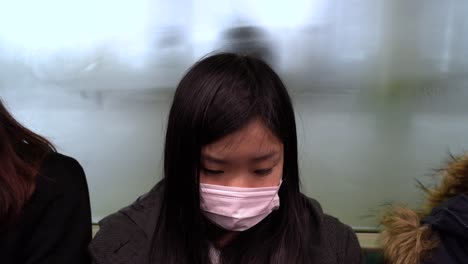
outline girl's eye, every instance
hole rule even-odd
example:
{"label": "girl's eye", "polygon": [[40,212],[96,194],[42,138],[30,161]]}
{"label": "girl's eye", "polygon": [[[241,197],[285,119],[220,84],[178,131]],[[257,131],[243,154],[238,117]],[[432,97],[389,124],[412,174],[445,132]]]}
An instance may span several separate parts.
{"label": "girl's eye", "polygon": [[206,168],[202,168],[202,171],[207,174],[214,175],[218,175],[224,173],[224,171],[218,170],[211,170]]}
{"label": "girl's eye", "polygon": [[254,173],[259,176],[265,176],[271,173],[272,172],[272,168],[268,168],[270,169],[265,169],[255,170]]}

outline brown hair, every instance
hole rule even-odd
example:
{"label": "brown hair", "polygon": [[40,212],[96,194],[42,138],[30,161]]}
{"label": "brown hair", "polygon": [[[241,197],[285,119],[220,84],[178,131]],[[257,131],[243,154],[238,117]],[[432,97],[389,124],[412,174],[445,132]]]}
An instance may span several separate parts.
{"label": "brown hair", "polygon": [[39,171],[42,162],[48,153],[55,151],[55,149],[49,141],[29,130],[16,121],[0,100],[0,228],[18,217],[22,209],[34,191],[35,187],[35,179]]}

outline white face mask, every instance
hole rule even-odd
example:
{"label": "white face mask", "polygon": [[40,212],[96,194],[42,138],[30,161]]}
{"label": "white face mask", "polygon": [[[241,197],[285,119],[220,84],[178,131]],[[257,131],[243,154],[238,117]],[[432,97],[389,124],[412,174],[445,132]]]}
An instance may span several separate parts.
{"label": "white face mask", "polygon": [[229,187],[217,185],[200,184],[200,193],[201,197],[200,206],[205,216],[213,223],[227,230],[236,231],[244,231],[254,226],[268,216],[274,210],[278,209],[280,204],[278,193],[281,183],[277,186],[272,187],[250,188]]}

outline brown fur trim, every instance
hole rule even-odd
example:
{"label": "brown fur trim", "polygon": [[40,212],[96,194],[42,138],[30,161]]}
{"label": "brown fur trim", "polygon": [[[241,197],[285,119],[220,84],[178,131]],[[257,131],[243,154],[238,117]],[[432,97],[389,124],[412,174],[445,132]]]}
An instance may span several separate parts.
{"label": "brown fur trim", "polygon": [[387,262],[393,264],[419,264],[429,251],[437,246],[438,242],[437,234],[433,233],[429,226],[420,224],[421,219],[429,214],[431,210],[443,202],[461,193],[468,193],[468,153],[459,157],[452,157],[446,168],[439,171],[441,178],[441,182],[433,188],[427,188],[422,186],[426,194],[426,201],[421,209],[417,211],[412,210],[403,206],[394,206],[385,212],[381,219],[384,230],[381,234],[380,240],[382,244],[385,257]]}
{"label": "brown fur trim", "polygon": [[437,239],[433,235],[430,228],[424,225],[420,225],[420,216],[414,211],[408,208],[401,206],[395,206],[382,217],[381,223],[384,227],[384,230],[381,234],[380,241],[382,244],[385,258],[387,263],[396,264],[419,264],[428,251],[434,248],[437,244]]}
{"label": "brown fur trim", "polygon": [[459,194],[463,193],[468,194],[468,154],[458,157],[453,157],[452,155],[452,160],[444,170],[441,170],[442,179],[440,184],[434,188],[430,188],[426,189],[427,197],[427,201],[424,206],[422,211],[426,216],[430,213],[432,209],[436,207],[441,203]]}

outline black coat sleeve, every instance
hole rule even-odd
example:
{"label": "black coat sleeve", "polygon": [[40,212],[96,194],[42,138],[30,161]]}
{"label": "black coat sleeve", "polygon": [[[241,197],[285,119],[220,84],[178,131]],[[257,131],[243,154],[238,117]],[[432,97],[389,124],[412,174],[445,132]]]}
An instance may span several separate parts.
{"label": "black coat sleeve", "polygon": [[357,264],[361,264],[365,263],[365,260],[362,254],[362,250],[356,235],[352,229],[348,227],[347,227],[345,232],[344,245],[344,262],[342,263]]}
{"label": "black coat sleeve", "polygon": [[359,242],[356,235],[352,229],[348,226],[342,223],[337,219],[333,217],[327,215],[324,217],[323,228],[323,234],[327,241],[330,249],[335,257],[333,258],[329,257],[334,261],[323,263],[351,264],[361,264],[365,262]]}
{"label": "black coat sleeve", "polygon": [[27,242],[24,249],[25,264],[82,264],[91,263],[87,251],[87,247],[91,239],[92,234],[91,215],[88,189],[84,172],[82,168],[76,160],[61,155],[60,158],[47,162],[44,171],[44,180],[54,187],[53,188],[42,190],[44,192],[58,190],[54,196],[48,201],[41,214],[37,219],[37,225]]}

